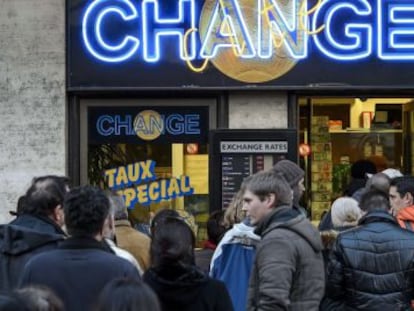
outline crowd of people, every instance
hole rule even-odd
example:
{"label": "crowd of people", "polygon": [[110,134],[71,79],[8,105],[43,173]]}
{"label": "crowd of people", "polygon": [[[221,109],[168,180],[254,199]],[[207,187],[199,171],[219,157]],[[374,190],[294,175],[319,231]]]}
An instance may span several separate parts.
{"label": "crowd of people", "polygon": [[374,174],[366,175],[364,182],[348,188],[343,197],[337,198],[317,228],[309,221],[307,212],[299,203],[304,191],[304,171],[292,161],[282,159],[270,170],[258,172],[244,179],[240,189],[227,209],[212,213],[207,223],[208,238],[202,250],[196,250],[196,236],[191,224],[176,211],[167,209],[157,212],[151,222],[148,235],[138,232],[128,220],[128,213],[122,197],[90,185],[71,188],[67,177],[50,175],[35,178],[24,195],[19,198],[13,220],[7,224],[0,225],[0,310],[107,311],[167,311],[340,310],[410,310],[414,296],[414,177],[404,176],[398,171],[390,169]]}

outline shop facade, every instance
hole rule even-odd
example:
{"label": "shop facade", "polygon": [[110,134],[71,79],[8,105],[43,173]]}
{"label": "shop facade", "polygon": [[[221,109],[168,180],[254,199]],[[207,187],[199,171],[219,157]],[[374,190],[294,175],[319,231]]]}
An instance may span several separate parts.
{"label": "shop facade", "polygon": [[[306,180],[308,191],[304,201],[316,221],[329,206],[331,200],[342,193],[350,165],[359,159],[376,158],[378,168],[393,167],[406,172],[411,167],[408,149],[409,124],[406,112],[411,102],[411,85],[414,75],[409,69],[414,59],[411,11],[409,5],[393,1],[371,3],[364,1],[325,2],[311,1],[198,1],[194,0],[168,1],[86,1],[68,0],[68,89],[73,119],[69,120],[70,132],[77,135],[69,140],[73,158],[78,164],[69,167],[72,176],[76,176],[80,183],[94,183],[111,188],[123,194],[138,222],[147,222],[151,214],[164,207],[182,210],[194,216],[197,223],[201,228],[211,210],[225,208],[244,177],[258,170],[270,168],[279,158],[290,158],[301,163],[307,173]],[[133,173],[146,165],[151,167],[147,173],[148,181]],[[227,128],[217,150],[214,132]],[[256,136],[248,132],[261,129],[270,131]],[[242,132],[233,141],[230,135],[237,129]],[[274,145],[276,151],[259,151]],[[293,130],[292,136],[283,136],[289,129]],[[310,147],[311,153],[297,152]],[[229,145],[236,149],[228,153]]]}
{"label": "shop facade", "polygon": [[[329,193],[340,193],[338,166],[372,156],[384,156],[386,165],[411,173],[411,102],[414,98],[412,66],[414,61],[412,7],[397,1],[379,1],[375,3],[364,1],[289,1],[282,3],[275,1],[222,0],[138,1],[129,0],[93,1],[66,0],[66,76],[60,81],[66,84],[66,105],[60,101],[60,132],[66,131],[67,140],[55,138],[56,145],[62,147],[66,164],[58,161],[52,172],[67,172],[75,184],[94,183],[124,194],[137,222],[147,222],[152,212],[164,207],[184,210],[193,215],[201,230],[209,211],[221,208],[238,186],[241,178],[227,180],[226,170],[242,177],[257,170],[271,167],[279,158],[292,157],[307,171],[306,180],[308,191],[304,202],[316,220],[333,198]],[[232,153],[219,152],[212,164],[214,133],[224,130],[223,142],[244,142]],[[252,152],[253,148],[266,148],[266,144],[276,147],[272,152]],[[256,130],[269,131],[263,136],[252,136],[250,132]],[[234,139],[230,137],[233,130],[247,133]],[[293,131],[296,141],[282,135],[285,131]],[[241,161],[238,167],[226,167],[226,162]],[[44,162],[39,172],[47,172],[48,163]],[[289,154],[280,148],[284,146],[296,152]],[[302,152],[309,145],[311,153]]]}

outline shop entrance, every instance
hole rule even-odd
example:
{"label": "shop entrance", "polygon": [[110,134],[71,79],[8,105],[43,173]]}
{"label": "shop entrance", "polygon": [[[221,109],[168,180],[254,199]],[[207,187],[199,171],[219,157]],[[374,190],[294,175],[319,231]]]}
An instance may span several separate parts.
{"label": "shop entrance", "polygon": [[407,173],[412,172],[412,165],[414,145],[411,138],[414,131],[414,98],[398,98],[324,97],[304,97],[299,97],[300,123],[300,144],[310,145],[310,154],[302,154],[300,158],[301,164],[307,173],[305,180],[307,190],[304,196],[304,204],[309,207],[313,220],[320,220],[321,215],[330,208],[331,202],[345,193],[349,193],[351,176],[364,178],[363,170],[375,170],[379,172],[387,168],[394,168]]}

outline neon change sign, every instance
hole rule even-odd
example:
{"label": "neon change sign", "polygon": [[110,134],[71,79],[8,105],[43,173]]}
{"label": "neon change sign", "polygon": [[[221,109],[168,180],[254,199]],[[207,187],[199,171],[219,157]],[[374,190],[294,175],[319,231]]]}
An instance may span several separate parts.
{"label": "neon change sign", "polygon": [[[206,0],[200,12],[197,0],[177,0],[175,13],[166,16],[157,0],[134,1],[130,0],[95,0],[88,4],[82,16],[82,41],[89,55],[100,61],[108,63],[119,63],[138,59],[146,63],[156,63],[166,57],[164,46],[167,39],[175,42],[179,58],[195,71],[202,71],[202,68],[193,68],[192,61],[214,61],[221,53],[230,51],[239,61],[265,61],[284,53],[294,63],[308,58],[310,52],[309,45],[313,44],[312,53],[319,53],[325,57],[337,61],[352,61],[375,57],[384,61],[414,61],[414,2],[401,0],[371,0],[322,0],[316,3],[305,0],[295,0],[285,3],[275,0]],[[124,31],[109,35],[114,22],[123,25]]]}

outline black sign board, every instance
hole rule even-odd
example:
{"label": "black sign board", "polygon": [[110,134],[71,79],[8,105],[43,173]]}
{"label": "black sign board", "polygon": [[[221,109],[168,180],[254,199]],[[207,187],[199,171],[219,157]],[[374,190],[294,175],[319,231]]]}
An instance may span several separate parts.
{"label": "black sign board", "polygon": [[273,0],[90,0],[67,0],[67,39],[67,78],[69,90],[114,89],[137,89],[208,88],[212,89],[247,88],[311,89],[320,88],[352,89],[361,87],[374,89],[411,88],[414,80],[414,1],[358,1],[338,0],[332,1],[302,0],[279,1]]}
{"label": "black sign board", "polygon": [[173,106],[127,107],[123,106],[117,107],[96,107],[90,106],[88,110],[89,135],[88,140],[90,144],[115,143],[127,143],[136,144],[148,142],[163,143],[207,143],[208,138],[209,120],[209,111],[207,106],[190,107],[178,106]]}
{"label": "black sign board", "polygon": [[265,130],[236,130],[227,129],[211,131],[209,140],[210,152],[210,161],[209,165],[210,177],[210,209],[211,211],[223,208],[227,208],[234,196],[239,190],[244,178],[261,170],[268,169],[281,159],[288,159],[296,162],[297,158],[297,134],[296,130],[285,129]]}

